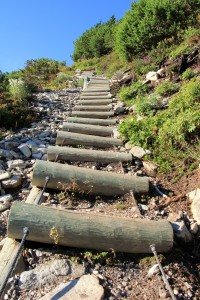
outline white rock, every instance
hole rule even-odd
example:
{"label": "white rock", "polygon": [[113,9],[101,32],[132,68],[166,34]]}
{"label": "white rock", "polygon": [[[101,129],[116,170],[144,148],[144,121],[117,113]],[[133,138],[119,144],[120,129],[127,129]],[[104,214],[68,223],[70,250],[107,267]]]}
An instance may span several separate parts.
{"label": "white rock", "polygon": [[147,275],[148,277],[152,277],[154,275],[159,273],[159,268],[158,264],[156,264],[152,266],[149,270]]}
{"label": "white rock", "polygon": [[9,208],[10,208],[11,204],[12,199],[13,201],[12,195],[8,194],[9,195],[0,196],[0,212],[2,212]]}
{"label": "white rock", "polygon": [[38,144],[36,140],[28,140],[26,143],[27,146],[32,149],[32,148],[37,146],[37,144]]}
{"label": "white rock", "polygon": [[16,159],[18,160],[13,160],[7,161],[7,164],[10,169],[13,169],[17,167],[24,168],[26,165],[24,161],[20,159]]}
{"label": "white rock", "polygon": [[195,193],[194,191],[193,194],[190,193],[190,199],[192,199],[192,196],[191,195],[193,195],[193,200],[191,206],[191,210],[193,217],[199,226],[200,224],[200,189],[197,189]]}
{"label": "white rock", "polygon": [[137,158],[142,158],[146,155],[146,151],[142,148],[138,146],[133,146],[129,152],[134,156],[139,157]]}
{"label": "white rock", "polygon": [[143,166],[146,172],[149,176],[154,176],[156,175],[157,167],[157,166],[150,162],[148,162],[144,161],[143,164]]}
{"label": "white rock", "polygon": [[128,141],[125,145],[125,148],[128,150],[132,149],[133,145],[129,142]]}
{"label": "white rock", "polygon": [[9,178],[10,178],[11,174],[8,172],[4,171],[0,171],[0,181],[5,180]]}
{"label": "white rock", "polygon": [[187,243],[188,241],[189,243],[192,239],[192,236],[188,229],[187,228],[184,222],[182,221],[178,221],[180,222],[170,222],[174,231],[174,233],[177,237],[178,238]]}
{"label": "white rock", "polygon": [[148,211],[148,206],[143,204],[138,204],[138,205],[141,209],[143,211]]}
{"label": "white rock", "polygon": [[117,139],[120,139],[120,134],[117,129],[116,127],[113,131],[113,137]]}
{"label": "white rock", "polygon": [[30,157],[32,153],[31,152],[29,148],[26,144],[21,144],[18,148],[25,157],[28,158]]}
{"label": "white rock", "polygon": [[190,232],[191,230],[192,234],[196,235],[198,233],[199,227],[197,223],[195,222],[196,223],[192,223],[190,227]]}
{"label": "white rock", "polygon": [[114,110],[115,114],[123,114],[124,112],[124,107],[119,105],[115,105]]}
{"label": "white rock", "polygon": [[65,276],[69,274],[71,270],[70,265],[68,261],[64,259],[56,259],[54,260],[49,262],[45,264],[39,266],[32,270],[23,272],[20,276],[19,282],[22,288],[30,289],[39,287],[43,285],[48,284],[55,280],[56,280],[56,276]]}
{"label": "white rock", "polygon": [[62,283],[55,289],[54,290],[43,297],[38,300],[48,300],[50,299],[59,300],[103,300],[104,298],[104,291],[103,287],[99,284],[99,281],[96,276],[92,274],[93,275],[84,275],[79,279],[72,280],[71,282],[67,283]]}
{"label": "white rock", "polygon": [[141,158],[146,155],[150,155],[151,153],[151,151],[149,150],[143,149],[142,147],[136,146],[132,146],[131,150],[129,151],[132,155],[137,157],[140,158]]}
{"label": "white rock", "polygon": [[44,147],[36,147],[32,148],[32,153],[39,153],[39,152],[43,154],[46,154],[47,153],[47,149],[44,145]]}
{"label": "white rock", "polygon": [[187,196],[190,202],[191,202],[195,199],[200,199],[200,188],[198,188],[194,190],[187,194]]}
{"label": "white rock", "polygon": [[12,195],[10,194],[6,194],[8,195],[0,196],[0,202],[3,203],[11,202],[13,199]]}
{"label": "white rock", "polygon": [[20,186],[21,184],[21,177],[17,175],[12,176],[10,179],[6,180],[3,180],[2,182],[2,186],[4,189],[15,188]]}
{"label": "white rock", "polygon": [[159,80],[158,79],[158,76],[157,72],[153,71],[151,71],[147,73],[146,76],[146,80],[155,81]]}

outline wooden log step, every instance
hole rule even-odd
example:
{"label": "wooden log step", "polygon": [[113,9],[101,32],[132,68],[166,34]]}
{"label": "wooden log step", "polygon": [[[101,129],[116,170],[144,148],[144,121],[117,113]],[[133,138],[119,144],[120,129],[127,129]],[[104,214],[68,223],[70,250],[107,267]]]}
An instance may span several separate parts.
{"label": "wooden log step", "polygon": [[112,99],[104,99],[106,100],[102,99],[98,100],[93,99],[91,100],[80,100],[78,101],[78,105],[107,105],[112,103]]}
{"label": "wooden log step", "polygon": [[56,145],[66,146],[64,145],[74,145],[91,146],[104,148],[108,148],[116,146],[120,146],[122,145],[122,141],[120,139],[105,137],[90,135],[83,134],[70,132],[60,131],[57,132]]}
{"label": "wooden log step", "polygon": [[94,150],[75,148],[68,147],[52,146],[48,146],[47,156],[49,161],[63,160],[64,161],[74,161],[95,162],[101,162],[105,163],[118,162],[131,162],[132,160],[132,155],[129,153],[114,152],[106,151]]}
{"label": "wooden log step", "polygon": [[95,87],[90,88],[92,87],[88,87],[84,89],[84,92],[110,92],[110,87],[100,87],[102,88],[98,87],[94,88]]}
{"label": "wooden log step", "polygon": [[19,202],[15,202],[12,206],[9,217],[8,224],[8,236],[17,239],[21,239],[21,232],[25,226],[29,228],[28,240],[42,243],[63,245],[65,246],[109,251],[111,248],[116,252],[141,253],[151,253],[150,245],[155,244],[157,252],[168,252],[173,246],[173,230],[171,224],[165,220],[154,221],[142,219],[135,219],[100,215],[88,213],[81,213],[62,210],[41,206],[36,206]]}
{"label": "wooden log step", "polygon": [[84,89],[81,93],[82,96],[103,96],[112,95],[110,93],[106,92],[85,92]]}
{"label": "wooden log step", "polygon": [[89,78],[89,83],[96,84],[109,84],[109,80],[105,79],[99,79],[101,78],[98,79],[94,78],[96,79],[92,78]]}
{"label": "wooden log step", "polygon": [[92,87],[96,88],[101,87],[102,88],[107,87],[105,88],[109,87],[110,89],[109,83],[105,82],[101,82],[97,83],[96,81],[96,83],[89,81],[87,85],[88,88]]}
{"label": "wooden log step", "polygon": [[112,136],[114,128],[112,127],[108,127],[96,125],[80,124],[76,124],[68,122],[64,122],[63,124],[62,131],[74,132],[79,133],[92,135],[103,136],[103,137],[108,136]]}
{"label": "wooden log step", "polygon": [[112,105],[106,105],[102,106],[104,105],[99,106],[95,105],[97,106],[86,105],[88,106],[84,105],[76,105],[74,108],[75,111],[95,111],[93,112],[102,111],[100,112],[106,111],[110,111],[112,109]]}
{"label": "wooden log step", "polygon": [[109,87],[109,81],[107,80],[108,81],[104,80],[103,81],[99,80],[97,81],[93,79],[91,79],[88,81],[88,85],[95,85],[93,86],[102,85],[108,85]]}
{"label": "wooden log step", "polygon": [[99,100],[97,99],[105,99],[106,100],[111,98],[113,97],[109,94],[105,95],[102,95],[104,96],[98,95],[88,95],[90,96],[86,95],[82,95],[81,94],[80,99],[92,100],[91,99]]}
{"label": "wooden log step", "polygon": [[116,124],[116,120],[114,119],[96,119],[84,118],[68,117],[67,120],[69,122],[75,123],[88,124],[96,125],[107,126],[114,125]]}
{"label": "wooden log step", "polygon": [[85,118],[91,118],[106,119],[114,116],[114,112],[113,111],[107,112],[92,112],[76,111],[72,111],[71,116]]}
{"label": "wooden log step", "polygon": [[67,164],[38,160],[37,159],[33,171],[32,180],[32,184],[39,187],[43,187],[45,183],[45,177],[48,176],[50,177],[47,187],[52,189],[63,190],[70,189],[74,192],[78,192],[85,193],[92,195],[106,195],[104,196],[123,195],[131,190],[135,193],[147,193],[149,190],[149,181],[148,177],[140,177],[114,173],[73,166]]}

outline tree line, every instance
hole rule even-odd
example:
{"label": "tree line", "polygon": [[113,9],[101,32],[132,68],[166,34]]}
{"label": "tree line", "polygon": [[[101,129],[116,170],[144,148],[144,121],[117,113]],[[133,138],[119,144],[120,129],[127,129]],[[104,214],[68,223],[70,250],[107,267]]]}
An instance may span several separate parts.
{"label": "tree line", "polygon": [[100,22],[83,33],[74,43],[74,51],[72,55],[72,58],[75,62],[84,59],[97,58],[116,50],[120,57],[127,61],[132,61],[134,57],[151,49],[157,45],[161,41],[168,38],[177,39],[181,30],[184,30],[191,26],[198,26],[198,23],[200,4],[199,0],[140,0],[137,2],[132,2],[130,10],[126,13],[124,17],[118,21],[112,16],[109,21],[104,23]]}

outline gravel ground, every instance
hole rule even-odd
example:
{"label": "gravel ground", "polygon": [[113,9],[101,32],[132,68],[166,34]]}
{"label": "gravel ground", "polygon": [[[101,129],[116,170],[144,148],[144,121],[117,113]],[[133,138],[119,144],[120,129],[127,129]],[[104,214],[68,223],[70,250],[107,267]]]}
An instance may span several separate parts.
{"label": "gravel ground", "polygon": [[[111,249],[107,252],[96,251],[63,247],[56,245],[47,245],[27,242],[23,254],[26,270],[30,270],[55,259],[64,259],[83,267],[85,274],[95,274],[98,278],[105,291],[105,300],[126,299],[153,299],[171,299],[165,287],[159,269],[152,276],[148,275],[149,269],[157,263],[153,255],[137,255],[121,253],[116,253]],[[190,210],[190,205],[185,197],[181,197],[177,202],[173,202],[165,207],[166,198],[159,196],[152,184],[149,195],[135,196],[139,206],[139,214],[134,204],[134,199],[128,194],[118,197],[104,197],[79,194],[75,191],[62,192],[45,190],[43,205],[61,209],[95,213],[105,215],[127,217],[131,218],[140,217],[152,220],[167,219],[184,219],[189,228],[193,221]],[[193,235],[193,241],[187,245],[175,239],[173,250],[166,254],[160,254],[159,257],[176,298],[187,300],[200,298],[199,284],[200,258],[199,235]],[[25,128],[16,133],[7,132],[5,141],[15,141],[17,136],[20,143],[38,138],[44,130],[51,132],[48,136],[40,138],[45,147],[49,144],[54,145],[56,133],[72,109],[79,96],[79,91],[65,91],[38,93],[34,107],[39,115],[38,121],[33,123],[29,128]],[[37,300],[61,282],[65,282],[74,278],[73,273],[65,276],[57,276],[57,279],[49,284],[42,285],[38,288],[24,289],[19,284],[19,274],[12,277],[9,289],[3,299],[27,299]],[[200,178],[198,170],[186,176],[182,177],[180,181],[172,185],[169,178],[161,177],[153,177],[152,181],[157,180],[160,190],[169,191],[175,195],[186,193],[200,186]],[[27,158],[20,154],[19,150],[15,149],[21,159],[25,161],[27,166],[23,169],[17,168],[11,171],[14,174],[21,174],[22,184],[17,188],[9,191],[15,201],[24,201],[31,188],[31,175],[35,160],[32,156]],[[134,160],[133,162],[122,166],[118,163],[106,164],[100,164],[76,162],[73,165],[112,172],[135,174],[141,176],[145,175],[145,170]],[[6,228],[9,209],[0,214],[0,235],[3,239],[6,235]],[[5,171],[8,158],[1,158],[1,163]]]}

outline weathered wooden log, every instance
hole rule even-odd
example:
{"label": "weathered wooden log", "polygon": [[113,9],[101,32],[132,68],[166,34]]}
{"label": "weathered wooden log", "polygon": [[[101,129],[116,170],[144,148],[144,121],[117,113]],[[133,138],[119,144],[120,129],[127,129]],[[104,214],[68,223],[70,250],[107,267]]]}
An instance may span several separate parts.
{"label": "weathered wooden log", "polygon": [[92,135],[103,136],[111,136],[113,133],[114,128],[112,127],[108,127],[95,125],[81,124],[76,124],[68,122],[64,122],[63,124],[62,131],[74,132],[79,133]]}
{"label": "weathered wooden log", "polygon": [[91,118],[106,119],[114,116],[114,112],[113,111],[105,112],[92,112],[76,111],[72,111],[71,115],[74,116],[85,118]]}
{"label": "weathered wooden log", "polygon": [[78,105],[107,105],[112,103],[112,99],[106,99],[98,100],[92,99],[94,100],[80,100],[78,101]]}
{"label": "weathered wooden log", "polygon": [[[10,238],[7,237],[2,249],[0,253],[0,290],[2,289],[5,284],[7,276],[9,274],[14,262],[14,260],[19,249],[20,243],[14,239]],[[33,204],[38,204],[38,201],[41,194],[41,189],[37,188],[38,187],[33,187],[26,201],[26,203]],[[21,239],[23,234],[23,229],[19,235],[20,235],[19,239]],[[17,265],[15,268],[16,269]]]}
{"label": "weathered wooden log", "polygon": [[84,89],[84,92],[110,92],[110,87],[98,87],[94,88],[96,87],[90,87],[88,85],[86,89]]}
{"label": "weathered wooden log", "polygon": [[57,132],[56,145],[66,146],[64,145],[75,145],[92,146],[96,147],[107,148],[116,146],[120,146],[122,145],[122,141],[120,139],[105,137],[76,133],[60,131]]}
{"label": "weathered wooden log", "polygon": [[47,150],[48,160],[51,161],[61,160],[68,161],[78,161],[99,162],[108,163],[115,162],[125,162],[132,161],[132,156],[130,153],[112,152],[106,151],[94,150],[75,148],[66,147],[54,146],[48,146],[48,152]]}
{"label": "weathered wooden log", "polygon": [[109,84],[107,83],[98,83],[88,82],[88,85],[86,85],[90,88],[109,88]]}
{"label": "weathered wooden log", "polygon": [[76,187],[77,192],[79,191],[95,195],[100,194],[109,196],[114,195],[123,195],[131,190],[135,193],[147,193],[149,190],[149,181],[148,177],[142,177],[132,176],[121,174],[117,174],[109,172],[77,167],[75,166],[53,162],[38,160],[36,161],[33,172],[32,180],[32,184],[39,187],[43,187],[45,182],[45,177],[49,175],[50,179],[47,186],[53,189],[64,190],[73,186],[73,191]]}
{"label": "weathered wooden log", "polygon": [[92,111],[96,112],[100,111],[101,112],[106,111],[110,111],[112,109],[112,105],[106,105],[102,106],[104,105],[99,106],[83,105],[76,105],[74,108],[75,111],[88,111],[88,112],[90,111],[94,112]]}
{"label": "weathered wooden log", "polygon": [[84,118],[68,117],[67,120],[69,122],[76,123],[87,124],[96,125],[107,126],[116,124],[116,120],[114,119],[96,119]]}
{"label": "weathered wooden log", "polygon": [[173,230],[171,225],[167,220],[153,221],[142,219],[135,219],[100,215],[88,213],[80,213],[62,210],[46,207],[37,206],[15,202],[12,206],[9,217],[8,224],[8,236],[17,239],[21,238],[21,232],[24,226],[29,227],[29,234],[27,239],[33,241],[51,244],[57,244],[72,247],[85,248],[108,251],[112,249],[116,252],[141,253],[151,253],[150,245],[154,243],[158,252],[168,252],[173,246]]}
{"label": "weathered wooden log", "polygon": [[96,79],[92,78],[89,80],[89,84],[96,84],[94,85],[99,84],[104,84],[105,86],[105,84],[109,85],[109,81],[106,79],[98,79],[94,78]]}
{"label": "weathered wooden log", "polygon": [[97,95],[101,96],[104,96],[109,94],[111,97],[111,94],[107,92],[90,92],[84,91],[80,94],[83,96],[97,96],[95,95],[99,96]]}
{"label": "weathered wooden log", "polygon": [[99,99],[103,100],[104,99],[108,99],[112,97],[110,94],[106,94],[108,95],[101,95],[103,96],[99,95],[100,96],[96,95],[82,95],[81,94],[80,99],[88,99],[86,100],[95,99]]}

